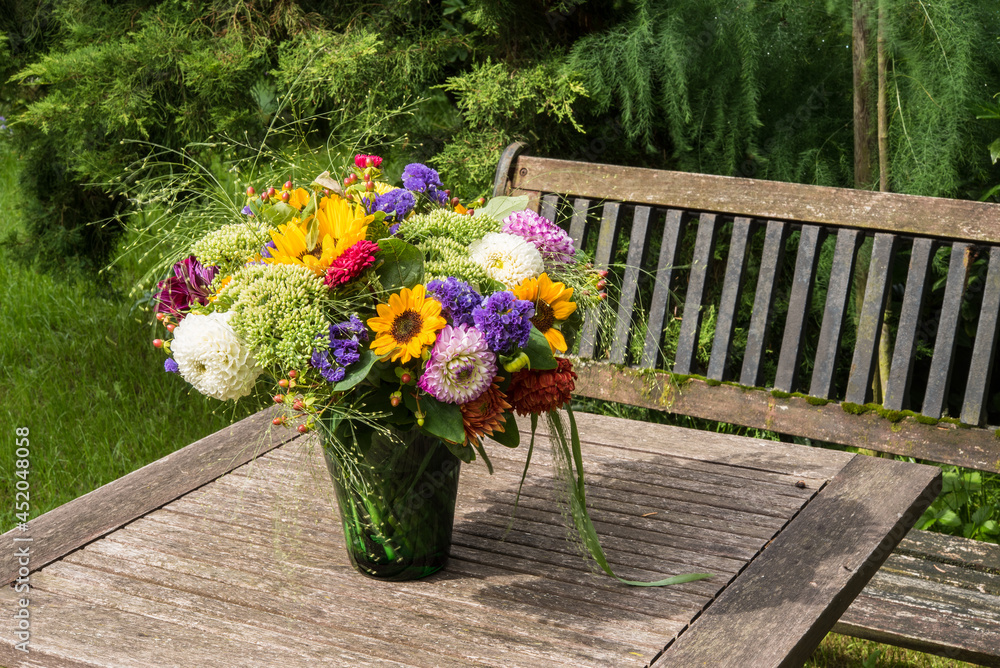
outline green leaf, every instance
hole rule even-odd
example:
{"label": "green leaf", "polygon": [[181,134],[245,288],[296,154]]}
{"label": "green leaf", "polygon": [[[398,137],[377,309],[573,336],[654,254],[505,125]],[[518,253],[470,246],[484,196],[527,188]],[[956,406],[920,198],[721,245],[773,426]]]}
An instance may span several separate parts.
{"label": "green leaf", "polygon": [[653,582],[634,581],[621,578],[613,572],[604,552],[586,507],[584,475],[582,465],[582,453],[578,430],[572,410],[567,410],[571,432],[570,439],[567,440],[561,420],[557,412],[553,411],[549,413],[549,423],[554,436],[553,445],[559,455],[563,460],[561,464],[569,467],[566,483],[570,485],[568,492],[571,515],[581,540],[591,556],[606,574],[626,584],[634,586],[663,586],[684,583],[714,577],[706,573],[693,573],[679,575]]}
{"label": "green leaf", "polygon": [[319,241],[319,221],[317,216],[312,216],[307,224],[305,240],[307,252],[311,252],[316,246]]}
{"label": "green leaf", "polygon": [[262,215],[272,227],[276,227],[289,221],[298,214],[297,210],[283,202],[278,202],[270,207],[262,210]]}
{"label": "green leaf", "polygon": [[505,423],[503,432],[494,431],[490,437],[493,440],[509,448],[517,448],[520,442],[520,436],[515,418],[512,410],[506,413]]}
{"label": "green leaf", "polygon": [[532,326],[528,343],[523,349],[529,359],[529,368],[533,370],[548,370],[557,368],[558,364],[551,351],[551,348],[546,338],[536,327]]}
{"label": "green leaf", "polygon": [[[425,393],[419,400],[419,408],[423,411],[425,418],[423,429],[427,432],[444,440],[460,444],[465,441],[465,433],[462,412],[457,405],[440,402]],[[416,414],[418,403],[412,392],[404,392],[404,400],[408,408]]]}
{"label": "green leaf", "polygon": [[954,528],[962,525],[961,519],[959,517],[953,510],[946,510],[939,514],[937,518],[938,522],[945,526]]}
{"label": "green leaf", "polygon": [[360,354],[360,359],[349,367],[342,380],[334,384],[332,390],[338,392],[349,390],[366,378],[371,368],[378,359],[374,352],[369,347],[363,347]]}
{"label": "green leaf", "polygon": [[992,161],[995,164],[1000,157],[1000,138],[991,143],[989,147],[990,152]]}
{"label": "green leaf", "polygon": [[473,441],[473,445],[478,452],[482,458],[488,469],[489,474],[493,476],[494,470],[493,465],[480,441]]}
{"label": "green leaf", "polygon": [[475,460],[475,450],[472,448],[460,443],[453,443],[449,441],[443,441],[450,451],[464,463],[469,463]]}
{"label": "green leaf", "polygon": [[424,280],[424,261],[423,254],[414,246],[401,240],[389,238],[378,240],[379,251],[378,256],[382,262],[375,271],[382,285],[386,290],[395,291],[404,287],[411,288]]}
{"label": "green leaf", "polygon": [[527,195],[514,197],[502,196],[491,198],[484,207],[475,210],[474,216],[481,215],[487,216],[497,220],[501,220],[510,214],[517,211],[521,211],[527,208],[529,199]]}

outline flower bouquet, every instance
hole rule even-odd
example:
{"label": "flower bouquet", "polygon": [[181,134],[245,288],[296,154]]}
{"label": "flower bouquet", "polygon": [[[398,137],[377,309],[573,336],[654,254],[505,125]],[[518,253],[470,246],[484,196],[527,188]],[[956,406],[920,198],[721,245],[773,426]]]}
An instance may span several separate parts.
{"label": "flower bouquet", "polygon": [[[484,437],[511,448],[520,445],[514,414],[530,415],[533,429],[540,414],[549,415],[571,515],[586,547],[605,571],[612,575],[586,512],[579,438],[570,411],[568,431],[555,411],[568,405],[576,377],[565,354],[585,314],[602,302],[603,276],[585,262],[564,230],[527,208],[527,198],[498,197],[466,207],[444,189],[437,172],[422,164],[409,164],[402,172],[402,188],[385,182],[379,156],[357,155],[341,180],[324,173],[306,187],[248,188],[242,219],[211,230],[193,242],[190,256],[173,266],[173,275],[159,283],[155,300],[157,317],[172,337],[152,342],[168,353],[165,371],[177,373],[202,393],[223,400],[240,398],[261,386],[284,410],[274,424],[294,423],[300,432],[318,431],[336,491],[350,559],[360,573],[383,579],[413,579],[443,568],[450,542],[460,464],[480,457],[492,471]],[[683,576],[653,584],[686,581],[695,576]]]}

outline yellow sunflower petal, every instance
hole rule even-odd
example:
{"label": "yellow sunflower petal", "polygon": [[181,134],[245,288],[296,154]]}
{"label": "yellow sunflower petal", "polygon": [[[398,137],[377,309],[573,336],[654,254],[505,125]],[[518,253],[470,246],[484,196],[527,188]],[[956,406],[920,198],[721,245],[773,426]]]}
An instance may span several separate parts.
{"label": "yellow sunflower petal", "polygon": [[574,302],[566,301],[561,301],[554,303],[549,303],[553,310],[554,317],[558,320],[565,320],[576,311],[578,305]]}
{"label": "yellow sunflower petal", "polygon": [[567,351],[567,345],[564,337],[560,331],[554,328],[549,328],[544,334],[544,335],[548,342],[553,353],[561,353]]}

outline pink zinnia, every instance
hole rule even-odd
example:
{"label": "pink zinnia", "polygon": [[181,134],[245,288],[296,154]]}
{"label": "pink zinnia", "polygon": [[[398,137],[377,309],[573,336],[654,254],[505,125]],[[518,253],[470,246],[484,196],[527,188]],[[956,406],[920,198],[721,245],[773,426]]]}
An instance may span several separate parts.
{"label": "pink zinnia", "polygon": [[331,289],[349,282],[355,279],[365,270],[375,263],[375,253],[380,250],[376,243],[366,240],[362,240],[350,247],[331,263],[326,272],[324,282],[327,287]]}
{"label": "pink zinnia", "polygon": [[570,262],[575,253],[575,249],[572,238],[557,225],[531,210],[523,210],[509,215],[503,222],[502,232],[519,236],[533,244],[541,254],[546,266]]}
{"label": "pink zinnia", "polygon": [[463,404],[477,399],[490,387],[496,373],[496,357],[489,349],[485,338],[479,330],[465,325],[454,327],[448,325],[442,329],[427,361],[424,372],[417,385],[440,401],[453,404]]}
{"label": "pink zinnia", "polygon": [[366,161],[370,158],[373,161],[371,166],[377,169],[382,165],[382,157],[373,155],[357,154],[355,157],[355,164],[360,169],[364,169],[369,166]]}

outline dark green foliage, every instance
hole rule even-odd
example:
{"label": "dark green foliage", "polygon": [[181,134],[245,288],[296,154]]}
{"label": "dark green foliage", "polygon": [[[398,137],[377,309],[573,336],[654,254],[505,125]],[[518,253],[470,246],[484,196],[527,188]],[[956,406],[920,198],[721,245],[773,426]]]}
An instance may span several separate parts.
{"label": "dark green foliage", "polygon": [[[93,266],[103,261],[104,240],[94,250],[78,229],[115,209],[115,202],[96,210],[66,198],[73,187],[109,181],[145,155],[136,138],[176,148],[225,134],[258,145],[270,126],[311,118],[318,137],[365,128],[408,104],[413,115],[380,126],[382,136],[404,136],[410,158],[431,162],[466,200],[487,191],[498,154],[512,139],[528,140],[534,153],[838,186],[852,183],[850,2],[803,3],[796,0],[432,0],[391,0],[384,3],[244,0],[191,3],[178,0],[130,0],[121,4],[88,0],[0,0],[0,29],[8,36],[0,50],[12,53],[0,64],[18,85],[5,85],[0,101],[17,97],[27,106],[20,125],[21,147],[38,141],[40,131],[52,139],[43,154],[52,165],[30,167],[25,191],[38,193],[51,186],[40,179],[50,168],[64,172],[67,187],[52,195],[31,224],[36,235],[58,220],[69,255],[88,255]],[[1000,57],[995,46],[1000,20],[991,0],[945,3],[926,0],[887,0],[892,189],[920,194],[979,196],[1000,179],[986,148],[996,135],[995,121],[975,118],[1000,78]]]}

